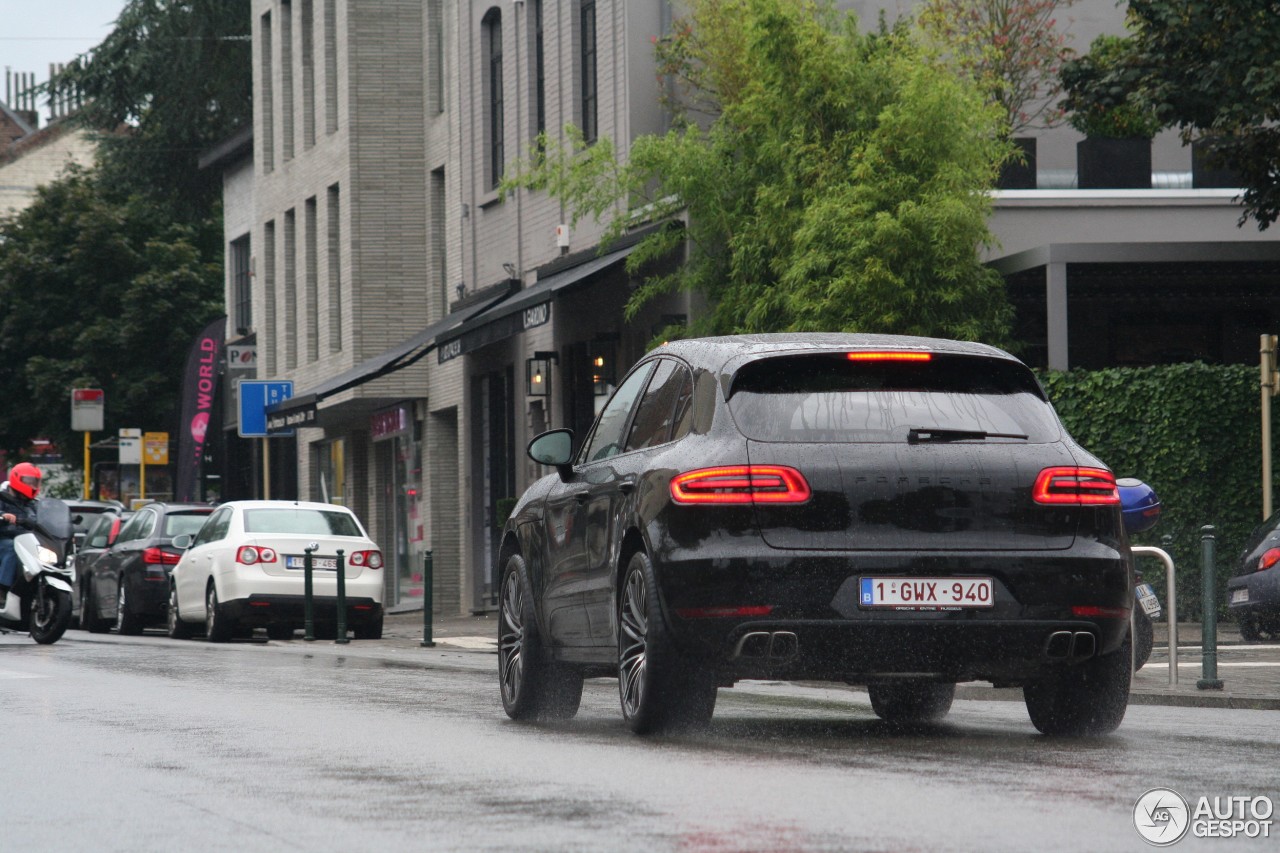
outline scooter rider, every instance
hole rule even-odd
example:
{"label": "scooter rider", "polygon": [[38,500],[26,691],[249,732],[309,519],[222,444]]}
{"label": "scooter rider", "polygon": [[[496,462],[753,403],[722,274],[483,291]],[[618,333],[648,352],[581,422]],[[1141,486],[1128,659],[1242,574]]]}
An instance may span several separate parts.
{"label": "scooter rider", "polygon": [[34,464],[23,462],[12,466],[7,482],[0,484],[0,608],[4,608],[8,593],[16,578],[19,560],[14,548],[14,539],[36,525],[36,502],[42,478],[40,470]]}

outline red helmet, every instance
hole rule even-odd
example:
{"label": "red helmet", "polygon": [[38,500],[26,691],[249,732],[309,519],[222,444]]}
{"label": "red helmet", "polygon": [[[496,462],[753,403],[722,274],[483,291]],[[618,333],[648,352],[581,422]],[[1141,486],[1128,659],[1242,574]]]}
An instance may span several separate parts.
{"label": "red helmet", "polygon": [[42,478],[41,472],[34,464],[23,462],[12,467],[9,474],[9,484],[14,491],[30,499],[35,498],[39,490]]}

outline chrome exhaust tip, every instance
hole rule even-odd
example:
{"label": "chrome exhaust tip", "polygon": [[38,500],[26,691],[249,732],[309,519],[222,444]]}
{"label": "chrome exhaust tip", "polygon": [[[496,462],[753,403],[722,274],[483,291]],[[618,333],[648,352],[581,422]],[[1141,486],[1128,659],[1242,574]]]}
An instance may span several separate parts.
{"label": "chrome exhaust tip", "polygon": [[1072,631],[1055,631],[1049,635],[1045,643],[1044,652],[1045,657],[1056,660],[1065,660],[1070,656],[1072,645]]}

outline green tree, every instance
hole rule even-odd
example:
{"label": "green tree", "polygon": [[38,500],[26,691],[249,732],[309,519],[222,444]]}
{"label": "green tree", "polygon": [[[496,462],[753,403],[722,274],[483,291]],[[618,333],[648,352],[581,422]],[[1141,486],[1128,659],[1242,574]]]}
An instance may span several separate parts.
{"label": "green tree", "polygon": [[1058,21],[1060,13],[1076,0],[923,0],[916,18],[923,32],[1003,109],[1010,137],[1033,128],[1054,126],[1064,114],[1057,100],[1062,88],[1058,74],[1064,62],[1072,56],[1067,31]]}
{"label": "green tree", "polygon": [[627,261],[633,270],[689,241],[689,260],[674,272],[651,278],[632,296],[628,316],[657,294],[682,287],[707,294],[712,309],[692,326],[695,333],[786,331],[863,331],[930,335],[1004,342],[1011,314],[999,276],[978,262],[976,249],[991,240],[986,221],[997,164],[1007,153],[999,109],[902,30],[865,35],[854,21],[819,0],[695,0],[690,16],[675,26],[666,54],[680,56],[691,72],[680,77],[714,105],[705,127],[682,123],[665,135],[638,137],[621,163],[606,138],[584,146],[581,134],[570,132],[564,145],[545,144],[536,160],[517,169],[506,187],[540,187],[563,199],[576,217],[609,218],[609,235],[618,235],[635,221],[629,210],[656,220],[683,215],[687,228],[667,228],[647,238]]}
{"label": "green tree", "polygon": [[209,216],[221,195],[221,174],[196,167],[200,153],[252,121],[250,12],[247,4],[210,0],[128,0],[111,34],[94,50],[70,63],[51,83],[55,93],[84,99],[74,119],[99,133],[99,163],[105,179],[116,191],[142,194],[180,220],[190,222]]}
{"label": "green tree", "polygon": [[72,387],[101,387],[107,394],[107,427],[176,428],[176,413],[185,356],[194,336],[221,311],[221,265],[203,260],[198,245],[218,239],[190,225],[172,222],[164,212],[138,196],[112,197],[92,172],[76,171],[40,190],[34,203],[17,215],[0,220],[0,332],[0,412],[0,448],[18,453],[32,437],[45,436],[66,447],[71,440],[68,410]]}
{"label": "green tree", "polygon": [[1128,20],[1143,67],[1142,88],[1166,126],[1179,126],[1186,140],[1205,135],[1217,160],[1240,175],[1244,188],[1245,220],[1251,216],[1263,230],[1280,217],[1280,16],[1271,0],[1233,0],[1224,3],[1201,0],[1130,0]]}

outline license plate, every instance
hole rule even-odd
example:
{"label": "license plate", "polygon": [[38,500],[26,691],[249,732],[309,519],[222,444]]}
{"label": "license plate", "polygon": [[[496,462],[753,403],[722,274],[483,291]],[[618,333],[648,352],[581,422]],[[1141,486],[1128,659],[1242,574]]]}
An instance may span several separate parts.
{"label": "license plate", "polygon": [[901,610],[947,610],[967,608],[989,608],[993,606],[993,580],[989,578],[939,578],[863,577],[860,581],[860,605],[865,608],[889,608]]}
{"label": "license plate", "polygon": [[1232,594],[1231,603],[1244,603],[1249,601],[1249,590],[1245,588],[1233,590]]}
{"label": "license plate", "polygon": [[1136,588],[1137,597],[1147,616],[1154,617],[1160,615],[1161,611],[1161,605],[1150,584],[1143,583],[1138,585]]}
{"label": "license plate", "polygon": [[[312,556],[312,563],[313,569],[332,570],[337,570],[337,561],[336,557],[328,557]],[[300,555],[288,555],[286,558],[286,568],[293,569],[305,569],[305,557]]]}

